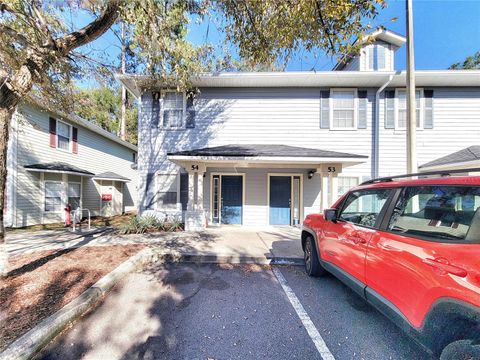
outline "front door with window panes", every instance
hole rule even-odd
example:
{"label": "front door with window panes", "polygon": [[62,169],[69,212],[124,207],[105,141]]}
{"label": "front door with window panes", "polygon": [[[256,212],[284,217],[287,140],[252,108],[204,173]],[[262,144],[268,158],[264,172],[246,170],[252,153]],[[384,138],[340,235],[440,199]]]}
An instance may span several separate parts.
{"label": "front door with window panes", "polygon": [[68,183],[68,188],[67,193],[68,197],[67,201],[71,208],[73,210],[78,208],[81,207],[80,201],[81,195],[81,184],[79,183]]}

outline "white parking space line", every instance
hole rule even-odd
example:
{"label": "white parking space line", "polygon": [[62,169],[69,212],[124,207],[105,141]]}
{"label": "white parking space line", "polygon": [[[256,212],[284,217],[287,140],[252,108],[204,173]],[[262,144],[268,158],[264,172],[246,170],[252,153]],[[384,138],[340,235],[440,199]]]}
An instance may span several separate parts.
{"label": "white parking space line", "polygon": [[293,291],[288,285],[286,280],[278,268],[272,268],[273,272],[279,282],[300,319],[307,332],[311,338],[322,359],[325,360],[335,360],[333,355],[328,348],[325,342],[297,297]]}

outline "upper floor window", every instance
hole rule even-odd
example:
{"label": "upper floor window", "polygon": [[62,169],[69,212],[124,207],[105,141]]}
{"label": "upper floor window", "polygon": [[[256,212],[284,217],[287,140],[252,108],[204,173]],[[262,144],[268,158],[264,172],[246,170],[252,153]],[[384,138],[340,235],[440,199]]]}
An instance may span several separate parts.
{"label": "upper floor window", "polygon": [[366,49],[367,61],[366,66],[368,70],[374,71],[381,70],[387,70],[387,63],[386,59],[387,53],[387,48],[383,45],[379,44],[369,45]]}
{"label": "upper floor window", "polygon": [[[385,129],[390,129],[405,130],[407,125],[407,95],[405,89],[385,90],[384,103],[385,106],[384,111]],[[416,89],[416,100],[415,104],[416,110],[416,121],[417,129],[434,129],[434,91],[430,89]]]}
{"label": "upper floor window", "polygon": [[[406,90],[402,89],[397,89],[397,102],[398,100],[397,109],[397,121],[396,128],[401,129],[405,129],[407,122],[407,99]],[[416,124],[417,128],[421,127],[422,114],[421,111],[421,90],[416,90]]]}
{"label": "upper floor window", "polygon": [[57,120],[54,118],[50,118],[49,127],[50,137],[49,144],[50,142],[50,147],[59,149],[65,151],[74,153],[78,153],[78,145],[77,141],[78,135],[78,129],[64,122]]}
{"label": "upper floor window", "polygon": [[185,97],[184,93],[180,93],[175,91],[167,91],[163,93],[163,109],[162,124],[164,128],[171,129],[178,129],[185,128]]}
{"label": "upper floor window", "polygon": [[70,151],[71,131],[71,126],[59,121],[57,121],[57,148],[68,151]]}
{"label": "upper floor window", "polygon": [[332,120],[331,129],[356,129],[356,115],[355,106],[356,90],[331,90],[332,104]]}

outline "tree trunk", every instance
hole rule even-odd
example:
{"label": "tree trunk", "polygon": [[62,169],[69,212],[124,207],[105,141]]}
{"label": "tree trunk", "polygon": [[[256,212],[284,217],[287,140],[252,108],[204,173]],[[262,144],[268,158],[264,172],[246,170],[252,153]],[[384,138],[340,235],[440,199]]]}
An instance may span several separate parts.
{"label": "tree trunk", "polygon": [[[120,136],[122,140],[126,140],[126,118],[127,96],[127,91],[124,85],[122,83],[121,90],[121,94],[122,98],[121,101],[121,109],[120,132]],[[126,73],[126,27],[124,22],[122,22],[121,27],[121,39],[122,43],[121,58],[121,73],[124,74]]]}
{"label": "tree trunk", "polygon": [[[3,107],[0,103],[0,277],[7,275],[8,255],[6,245],[4,226],[3,219],[4,221],[4,214],[5,188],[7,176],[7,170],[6,163],[8,146],[9,126],[14,110],[8,107]],[[13,199],[9,199],[11,202]]]}
{"label": "tree trunk", "polygon": [[0,74],[6,76],[0,89],[0,277],[6,276],[7,271],[8,259],[8,255],[6,247],[5,231],[3,222],[4,218],[5,191],[7,176],[7,160],[9,133],[9,128],[13,114],[21,98],[31,90],[32,86],[32,75],[27,65],[22,65],[19,70],[15,72],[13,76],[9,78],[5,73]]}

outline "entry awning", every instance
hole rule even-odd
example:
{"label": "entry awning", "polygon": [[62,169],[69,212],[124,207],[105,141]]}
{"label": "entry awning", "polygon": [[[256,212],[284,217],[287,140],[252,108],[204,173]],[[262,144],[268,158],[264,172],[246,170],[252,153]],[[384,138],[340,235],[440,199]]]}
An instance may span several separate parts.
{"label": "entry awning", "polygon": [[128,182],[131,180],[114,172],[104,172],[94,176],[94,180],[104,180],[113,181],[124,182]]}
{"label": "entry awning", "polygon": [[284,145],[270,144],[237,144],[233,145],[227,145],[172,152],[167,154],[168,159],[176,163],[194,162],[213,163],[235,163],[241,165],[247,165],[251,163],[278,164],[288,165],[289,164],[299,164],[310,165],[332,163],[340,163],[346,166],[353,165],[365,162],[368,156],[325,150]]}
{"label": "entry awning", "polygon": [[24,167],[26,170],[34,172],[62,173],[69,174],[84,176],[94,176],[94,173],[88,171],[66,163],[60,162],[54,162],[50,163],[46,163],[26,165]]}

